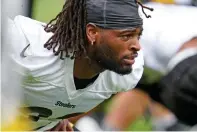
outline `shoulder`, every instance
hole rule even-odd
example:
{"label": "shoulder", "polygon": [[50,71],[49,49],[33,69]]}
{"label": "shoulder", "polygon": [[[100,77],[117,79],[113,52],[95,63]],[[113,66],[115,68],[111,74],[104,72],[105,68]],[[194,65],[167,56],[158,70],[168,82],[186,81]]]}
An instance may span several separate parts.
{"label": "shoulder", "polygon": [[11,56],[11,58],[15,61],[18,66],[24,68],[24,69],[29,71],[32,73],[36,73],[37,76],[43,74],[41,73],[46,74],[46,70],[48,70],[49,72],[50,67],[58,67],[58,65],[52,65],[55,63],[59,63],[59,67],[60,69],[62,63],[58,56],[54,56],[53,51],[49,50],[47,50],[44,46],[45,42],[52,36],[52,33],[46,33],[43,26],[47,24],[22,16],[16,16],[13,20],[9,19],[8,27],[10,31],[9,31],[8,35],[10,36],[9,44],[12,49]]}
{"label": "shoulder", "polygon": [[48,33],[44,31],[44,27],[46,24],[29,18],[22,16],[16,16],[13,22],[14,22],[15,25],[17,30],[23,34],[23,36],[26,40],[26,45],[23,45],[23,48],[28,44],[30,44],[31,52],[32,50],[32,55],[41,55],[42,53],[42,56],[47,55],[53,52],[47,50],[43,47],[45,42],[52,36],[52,33]]}
{"label": "shoulder", "polygon": [[112,91],[118,92],[127,91],[131,89],[135,88],[135,87],[141,78],[143,73],[144,67],[144,65],[143,52],[141,51],[138,52],[138,56],[135,60],[135,62],[131,69],[133,69],[131,73],[127,75],[120,75],[114,72],[110,71],[106,71],[103,73],[103,77],[105,82],[105,86]]}

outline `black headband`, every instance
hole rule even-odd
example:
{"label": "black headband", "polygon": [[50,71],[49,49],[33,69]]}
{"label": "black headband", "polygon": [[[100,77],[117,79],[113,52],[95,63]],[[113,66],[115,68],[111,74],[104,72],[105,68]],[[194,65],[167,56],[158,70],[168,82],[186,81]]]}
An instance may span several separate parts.
{"label": "black headband", "polygon": [[98,26],[103,28],[110,29],[118,29],[131,28],[142,27],[143,22],[141,17],[139,15],[138,9],[138,5],[136,0],[87,0],[87,19],[88,23],[93,23]]}

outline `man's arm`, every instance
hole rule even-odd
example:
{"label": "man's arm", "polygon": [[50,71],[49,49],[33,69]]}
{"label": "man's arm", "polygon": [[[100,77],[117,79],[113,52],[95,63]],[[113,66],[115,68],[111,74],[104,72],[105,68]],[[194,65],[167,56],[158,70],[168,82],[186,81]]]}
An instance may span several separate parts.
{"label": "man's arm", "polygon": [[74,124],[81,118],[87,115],[88,115],[96,110],[98,106],[89,111],[83,114],[81,114],[77,116],[71,117],[63,120],[59,122],[56,126],[49,130],[47,131],[74,131]]}

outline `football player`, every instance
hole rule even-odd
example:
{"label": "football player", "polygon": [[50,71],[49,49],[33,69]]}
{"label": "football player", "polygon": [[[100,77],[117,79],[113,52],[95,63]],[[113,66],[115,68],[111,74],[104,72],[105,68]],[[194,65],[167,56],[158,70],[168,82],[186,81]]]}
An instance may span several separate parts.
{"label": "football player", "polygon": [[[9,56],[18,64],[12,68],[24,78],[23,88],[24,94],[24,105],[20,109],[28,109],[32,112],[24,115],[32,120],[32,125],[35,130],[73,130],[69,123],[73,122],[101,103],[112,95],[119,92],[128,91],[135,87],[142,75],[143,71],[143,57],[139,42],[139,38],[143,29],[142,27],[143,23],[138,11],[138,5],[145,7],[141,3],[135,0],[122,1],[122,0],[72,0],[66,0],[62,10],[56,17],[47,24],[21,16],[17,16],[14,20],[9,20],[9,29],[11,42],[10,45],[14,50]],[[145,8],[153,10],[146,6]],[[24,73],[21,68],[25,69]]]}

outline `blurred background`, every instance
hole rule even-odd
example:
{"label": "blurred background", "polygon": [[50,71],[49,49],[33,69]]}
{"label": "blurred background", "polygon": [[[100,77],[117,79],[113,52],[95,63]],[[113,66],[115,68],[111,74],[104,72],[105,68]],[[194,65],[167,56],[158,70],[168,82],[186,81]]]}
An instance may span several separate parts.
{"label": "blurred background", "polygon": [[[2,0],[2,14],[4,15],[2,21],[2,27],[5,27],[4,18],[8,16],[13,19],[17,15],[22,15],[44,22],[48,22],[58,14],[61,10],[65,0]],[[2,59],[2,64],[4,64],[2,71],[2,77],[6,78],[2,82],[2,89],[1,103],[2,101],[1,108],[1,116],[1,120],[4,121],[0,124],[3,125],[3,130],[25,130],[28,126],[20,126],[21,122],[27,122],[23,120],[14,118],[17,117],[17,113],[13,112],[17,109],[17,104],[20,103],[21,94],[15,94],[16,89],[11,86],[4,85],[7,81],[10,76],[6,75],[9,68],[7,66],[12,62],[8,62]],[[137,130],[144,131],[150,131],[155,129],[155,124],[153,120],[154,119],[169,112],[168,110],[162,106],[156,103],[151,103],[151,109],[147,110],[141,115],[136,118],[135,121],[132,121],[129,126],[126,130],[139,131]],[[144,73],[143,78],[140,83],[145,87],[150,84],[157,82],[160,78],[162,74],[159,72],[150,68],[146,67]],[[113,97],[103,102],[101,106],[96,109],[98,110],[90,115],[98,124],[104,117],[104,115],[110,111],[111,102]],[[173,4],[191,6],[197,6],[197,0],[152,0],[155,2],[166,4]],[[7,51],[6,46],[6,36],[3,32],[1,35],[3,39],[2,40],[2,52],[2,56],[6,58]],[[11,104],[12,108],[9,103],[10,100],[14,100],[18,103]],[[83,127],[83,122],[88,123],[85,121],[81,121],[78,125],[79,127]],[[12,119],[8,120],[6,119],[11,112]],[[13,73],[9,73],[12,77],[16,78],[18,77],[14,77]],[[143,3],[149,2],[148,0],[144,0]],[[2,28],[1,30],[6,31],[6,28]],[[7,111],[11,107],[12,111]],[[13,91],[13,95],[9,93]],[[12,128],[8,126],[14,126]],[[159,124],[162,125],[162,123]],[[164,129],[159,129],[162,130]]]}

